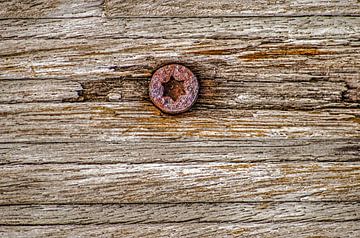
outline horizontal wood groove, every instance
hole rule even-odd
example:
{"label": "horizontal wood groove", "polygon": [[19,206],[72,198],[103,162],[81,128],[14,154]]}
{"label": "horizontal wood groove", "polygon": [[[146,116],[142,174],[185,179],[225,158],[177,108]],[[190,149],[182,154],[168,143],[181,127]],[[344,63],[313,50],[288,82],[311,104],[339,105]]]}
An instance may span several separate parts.
{"label": "horizontal wood groove", "polygon": [[252,14],[230,15],[208,16],[188,16],[190,17],[182,16],[150,16],[146,15],[132,16],[123,15],[115,16],[105,16],[107,17],[101,16],[74,16],[64,17],[60,16],[48,17],[0,17],[0,21],[15,20],[15,21],[20,20],[58,20],[63,19],[61,20],[82,19],[106,19],[110,20],[127,19],[149,19],[153,20],[160,19],[196,19],[235,19],[240,18],[238,19],[249,18],[297,18],[320,17],[324,17],[328,18],[339,17],[360,17],[360,14],[357,13],[353,14],[332,14],[321,13],[317,14],[270,14],[266,15],[258,14]]}

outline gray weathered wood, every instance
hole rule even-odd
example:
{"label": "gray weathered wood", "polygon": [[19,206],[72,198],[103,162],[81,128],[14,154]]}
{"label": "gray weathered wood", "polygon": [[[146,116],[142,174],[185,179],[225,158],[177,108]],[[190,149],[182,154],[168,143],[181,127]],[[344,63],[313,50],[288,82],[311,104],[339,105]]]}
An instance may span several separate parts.
{"label": "gray weathered wood", "polygon": [[[288,43],[267,44],[260,40],[247,41],[239,40],[196,40],[184,39],[181,43],[177,40],[162,40],[158,39],[148,40],[141,39],[135,40],[119,39],[117,40],[66,40],[38,40],[31,42],[26,40],[6,41],[0,44],[2,49],[0,71],[0,78],[6,79],[19,78],[82,78],[87,80],[96,79],[102,80],[108,78],[149,78],[153,70],[163,63],[174,61],[182,62],[194,69],[203,84],[204,102],[208,104],[206,97],[211,97],[213,102],[221,107],[235,105],[242,107],[269,108],[275,107],[276,109],[291,108],[337,107],[360,101],[359,90],[359,73],[356,69],[360,67],[358,46],[354,45],[344,46],[343,40],[334,40],[321,43],[315,40],[303,41],[294,40]],[[123,94],[137,97],[147,95],[145,82],[134,80],[126,82]],[[114,84],[106,87],[118,86],[123,83],[113,79]],[[174,53],[172,48],[176,48],[178,53]],[[270,102],[267,107],[264,100]],[[258,47],[253,48],[253,44]],[[152,52],[151,57],[148,52]]]}
{"label": "gray weathered wood", "polygon": [[193,140],[213,140],[260,139],[354,139],[359,138],[360,123],[358,118],[360,111],[356,109],[333,109],[306,111],[248,110],[213,109],[196,107],[190,112],[173,117],[164,115],[149,102],[135,102],[91,103],[37,103],[15,104],[3,104],[0,108],[0,142],[71,142],[124,142],[131,141],[136,142],[151,141],[161,143],[170,140],[176,141]]}
{"label": "gray weathered wood", "polygon": [[167,163],[194,162],[262,162],[301,161],[337,162],[346,161],[360,161],[360,139],[354,139],[345,138],[337,139],[320,139],[316,140],[306,139],[271,139],[267,138],[247,139],[249,140],[239,138],[232,140],[215,140],[203,139],[177,141],[165,140],[159,141],[155,140],[151,141],[133,142],[129,141],[113,143],[103,142],[95,142],[85,143],[81,142],[59,143],[10,143],[0,144],[0,164],[64,164],[68,163],[87,164],[98,164],[131,163],[135,164],[159,162]]}
{"label": "gray weathered wood", "polygon": [[157,163],[134,165],[129,164],[89,165],[81,165],[65,164],[61,166],[55,165],[2,165],[0,169],[1,176],[0,181],[0,204],[4,205],[19,204],[67,203],[155,203],[178,202],[231,202],[254,201],[349,201],[360,202],[360,163],[356,162],[342,163],[276,163],[272,164],[264,163],[218,163],[192,163],[170,164]]}
{"label": "gray weathered wood", "polygon": [[[197,105],[208,107],[220,108],[261,109],[305,109],[337,107],[356,107],[357,98],[350,95],[355,89],[350,89],[345,82],[308,81],[280,82],[270,82],[230,81],[225,82],[222,78],[213,80],[202,80],[200,98]],[[0,80],[1,88],[0,103],[43,102],[85,102],[89,101],[106,102],[123,102],[144,100],[149,101],[148,84],[148,79],[120,79],[98,80],[87,81],[81,80],[44,80]]]}
{"label": "gray weathered wood", "polygon": [[0,235],[11,238],[54,237],[118,237],[135,238],[139,237],[143,238],[166,237],[184,237],[188,238],[197,237],[202,238],[213,237],[217,238],[230,237],[244,237],[249,238],[258,237],[271,238],[275,237],[282,238],[288,238],[289,235],[299,238],[319,237],[334,238],[342,237],[353,238],[358,238],[360,234],[359,221],[351,221],[340,223],[316,223],[312,222],[296,223],[275,223],[241,224],[147,224],[143,225],[139,224],[92,225],[74,226],[73,225],[61,226],[0,226]]}
{"label": "gray weathered wood", "polygon": [[222,16],[275,15],[339,15],[360,14],[360,5],[358,0],[333,0],[329,1],[319,0],[310,0],[306,1],[300,0],[282,0],[278,1],[274,0],[219,0],[215,1],[201,0],[195,0],[191,1],[185,0],[156,1],[142,0],[130,1],[116,0],[107,0],[104,7],[105,13],[109,16],[113,17],[120,16],[143,16],[147,17],[152,16],[196,17],[217,17]]}
{"label": "gray weathered wood", "polygon": [[58,102],[75,100],[79,97],[79,93],[83,90],[82,86],[78,83],[67,80],[0,80],[0,103],[4,103],[39,102]]}
{"label": "gray weathered wood", "polygon": [[233,223],[274,222],[278,223],[295,222],[333,222],[360,221],[360,203],[327,203],[317,202],[315,203],[303,202],[301,203],[216,203],[164,204],[121,204],[117,205],[113,204],[77,205],[28,205],[0,206],[0,225],[69,225],[110,224],[124,223],[131,224],[138,223],[142,224],[181,223],[212,223],[229,222]]}
{"label": "gray weathered wood", "polygon": [[49,18],[58,17],[62,18],[77,17],[102,16],[102,7],[103,0],[0,0],[0,18],[4,19],[9,18]]}
{"label": "gray weathered wood", "polygon": [[11,39],[25,39],[29,40],[40,39],[72,39],[76,38],[99,39],[138,38],[154,39],[159,38],[164,39],[178,39],[182,38],[201,39],[248,39],[246,40],[266,39],[274,41],[284,39],[296,39],[309,40],[313,39],[322,40],[339,39],[348,41],[352,39],[355,40],[359,38],[360,26],[358,17],[327,17],[310,16],[306,17],[252,17],[230,18],[200,18],[196,19],[182,18],[108,18],[95,17],[64,19],[18,19],[0,20],[0,40]]}
{"label": "gray weathered wood", "polygon": [[79,39],[61,40],[39,40],[34,41],[24,40],[9,40],[1,42],[0,46],[1,52],[0,79],[27,78],[63,78],[85,77],[89,80],[98,78],[102,79],[112,77],[127,77],[131,78],[150,77],[154,69],[167,62],[173,61],[182,62],[194,69],[195,73],[202,79],[222,78],[224,80],[249,81],[284,80],[288,79],[297,80],[324,79],[330,81],[358,81],[360,63],[358,59],[360,53],[358,44],[351,39],[339,40],[304,40],[288,39],[270,43],[265,39],[259,39],[250,41],[237,39],[230,40],[164,39],[133,39],[83,40]]}
{"label": "gray weathered wood", "polygon": [[[360,44],[360,6],[358,0],[287,0],[275,1],[223,0],[215,1],[193,0],[166,1],[122,0],[50,0],[0,1],[0,237],[285,237],[359,237],[360,171]],[[199,78],[202,90],[197,104],[190,112],[176,116],[163,115],[148,101],[148,79],[156,68],[168,62],[180,62],[191,68]]]}

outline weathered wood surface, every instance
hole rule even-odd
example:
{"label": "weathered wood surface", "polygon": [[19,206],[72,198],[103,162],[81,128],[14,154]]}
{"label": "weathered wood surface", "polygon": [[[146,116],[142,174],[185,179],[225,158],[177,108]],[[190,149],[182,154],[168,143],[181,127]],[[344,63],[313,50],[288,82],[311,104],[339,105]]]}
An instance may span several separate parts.
{"label": "weathered wood surface", "polygon": [[104,4],[106,14],[111,17],[130,16],[166,16],[189,17],[212,17],[248,15],[300,15],[335,15],[339,14],[344,15],[352,14],[359,15],[359,1],[355,0],[333,0],[329,1],[325,0],[240,0],[219,0],[215,1],[201,0],[196,0],[190,1],[186,0],[166,1],[160,1],[138,0],[134,1],[112,0],[106,0]]}
{"label": "weathered wood surface", "polygon": [[9,18],[55,18],[53,17],[60,18],[82,17],[97,16],[101,16],[102,12],[102,8],[103,0],[38,0],[0,0],[0,18],[4,19]]}
{"label": "weathered wood surface", "polygon": [[[0,1],[0,237],[7,237],[307,237],[360,237],[360,122],[360,4],[357,0],[264,1],[232,0],[150,1],[94,0],[88,1],[52,0],[18,1]],[[190,112],[177,116],[168,116],[159,112],[148,100],[148,79],[156,68],[168,62],[180,62],[191,68],[200,80],[201,90],[198,102]]]}
{"label": "weathered wood surface", "polygon": [[126,142],[130,141],[137,142],[151,141],[160,144],[169,140],[184,141],[206,140],[211,141],[250,139],[339,139],[343,138],[359,140],[359,109],[333,109],[306,111],[254,110],[246,110],[214,109],[195,107],[191,112],[173,117],[166,116],[161,113],[149,102],[129,102],[105,103],[37,103],[15,104],[3,104],[0,110],[0,114],[3,119],[0,123],[0,142],[36,142],[41,143],[54,142]]}
{"label": "weathered wood surface", "polygon": [[213,237],[219,238],[228,237],[244,237],[248,238],[257,237],[274,238],[272,237],[287,238],[290,236],[295,236],[300,238],[319,237],[333,238],[344,237],[359,237],[360,229],[359,231],[358,221],[349,221],[351,222],[331,223],[317,223],[313,222],[295,223],[257,223],[235,224],[222,223],[198,224],[167,223],[161,224],[131,224],[87,225],[67,225],[35,226],[0,226],[0,232],[8,237],[20,238],[57,237],[128,237],[132,238],[135,237],[149,238],[158,237],[198,237],[202,238]]}
{"label": "weathered wood surface", "polygon": [[254,40],[258,39],[281,40],[297,39],[308,40],[324,40],[328,42],[332,39],[341,40],[346,44],[353,42],[355,48],[359,36],[359,21],[358,17],[345,16],[327,17],[312,16],[302,17],[260,17],[205,18],[172,18],[168,17],[162,18],[104,18],[100,17],[53,19],[55,18],[25,19],[1,19],[0,40],[13,39],[25,39],[33,41],[37,39],[83,39],[85,35],[87,39],[117,39],[121,38],[172,39],[188,38],[193,39],[241,39]]}
{"label": "weathered wood surface", "polygon": [[339,203],[313,203],[309,202],[295,203],[291,202],[279,203],[269,202],[271,203],[206,203],[172,204],[106,204],[84,205],[26,205],[0,206],[0,225],[71,225],[75,224],[79,225],[100,224],[132,224],[136,223],[147,224],[176,223],[214,223],[218,222],[247,223],[257,222],[268,223],[307,222],[339,222],[360,220],[360,204],[347,202]]}
{"label": "weathered wood surface", "polygon": [[56,165],[2,165],[0,182],[1,190],[0,205],[22,204],[57,203],[133,203],[190,202],[227,202],[260,201],[349,201],[360,202],[360,163],[326,163],[320,164],[312,163],[250,164],[234,163],[195,163],[167,164],[157,163],[134,165],[124,164],[102,165],[77,165],[67,164],[62,166]]}
{"label": "weathered wood surface", "polygon": [[0,153],[2,157],[0,164],[64,164],[68,163],[77,164],[110,164],[123,163],[134,164],[159,162],[164,163],[197,162],[261,162],[302,161],[313,162],[317,161],[328,162],[360,162],[359,156],[360,150],[359,143],[359,139],[272,139],[266,138],[227,140],[207,139],[177,140],[165,140],[160,143],[149,141],[141,140],[141,143],[135,141],[117,142],[81,142],[77,143],[71,142],[46,142],[36,143],[30,141],[23,143],[8,143],[0,144]]}

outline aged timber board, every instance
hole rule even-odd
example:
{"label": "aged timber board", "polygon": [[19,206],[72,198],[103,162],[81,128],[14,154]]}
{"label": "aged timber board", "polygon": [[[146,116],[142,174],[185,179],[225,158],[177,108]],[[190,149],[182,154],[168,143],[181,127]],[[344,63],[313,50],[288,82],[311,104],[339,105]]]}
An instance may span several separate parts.
{"label": "aged timber board", "polygon": [[[257,0],[181,1],[117,0],[39,0],[29,1],[12,0],[0,2],[0,237],[275,237],[360,237],[360,2],[355,0],[308,0]],[[198,77],[201,89],[198,101],[189,112],[175,116],[166,115],[153,106],[148,95],[149,80],[155,68],[171,62],[181,63],[189,67]]]}

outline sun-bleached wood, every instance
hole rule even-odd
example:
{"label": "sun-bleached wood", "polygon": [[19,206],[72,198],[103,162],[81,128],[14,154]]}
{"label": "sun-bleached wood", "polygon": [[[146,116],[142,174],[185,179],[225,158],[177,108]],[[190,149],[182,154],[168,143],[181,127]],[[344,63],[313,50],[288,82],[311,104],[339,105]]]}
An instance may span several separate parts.
{"label": "sun-bleached wood", "polygon": [[9,18],[52,18],[57,17],[61,18],[82,17],[97,16],[101,16],[103,10],[102,8],[103,0],[4,0],[0,2],[0,18],[4,19]]}
{"label": "sun-bleached wood", "polygon": [[[347,97],[356,89],[350,89],[345,82],[304,81],[284,82],[267,82],[229,81],[225,82],[221,79],[205,79],[201,81],[201,90],[198,102],[199,106],[215,108],[263,109],[305,109],[341,107],[356,107],[355,97]],[[0,103],[45,102],[85,102],[89,101],[106,102],[118,102],[137,101],[141,99],[149,102],[148,79],[123,79],[98,80],[86,81],[88,80],[55,80],[51,79],[35,80],[0,80],[1,87],[0,92]],[[349,98],[355,99],[352,102]]]}
{"label": "sun-bleached wood", "polygon": [[333,162],[360,161],[359,155],[360,151],[359,143],[360,139],[351,139],[347,138],[335,139],[281,139],[259,138],[246,140],[241,138],[232,140],[217,140],[201,139],[177,141],[165,140],[142,141],[141,143],[128,141],[115,143],[103,142],[91,142],[49,143],[45,142],[39,143],[8,143],[0,144],[0,154],[2,158],[0,164],[64,164],[68,163],[85,164],[107,164],[128,163],[135,164],[161,162],[166,163],[195,162],[257,162],[306,161]]}
{"label": "sun-bleached wood", "polygon": [[307,1],[295,0],[287,1],[240,0],[233,0],[207,1],[203,0],[189,1],[184,0],[160,1],[139,0],[135,1],[111,0],[79,0],[75,1],[71,0],[28,0],[22,1],[16,0],[0,1],[0,18],[53,18],[59,17],[63,18],[96,16],[121,17],[125,16],[138,17],[157,17],[161,16],[178,17],[212,17],[235,16],[276,16],[293,15],[297,16],[310,15],[327,15],[331,16],[342,15],[360,15],[359,2],[355,0],[334,0],[330,1],[316,0]]}
{"label": "sun-bleached wood", "polygon": [[300,238],[318,237],[335,238],[341,237],[358,238],[360,234],[360,230],[358,225],[359,221],[350,221],[339,223],[322,223],[306,222],[298,223],[294,222],[290,223],[274,223],[216,224],[211,223],[207,224],[137,224],[91,225],[80,225],[76,226],[72,225],[32,226],[0,226],[0,234],[6,237],[15,238],[25,238],[71,237],[111,237],[115,236],[120,237],[143,238],[166,237],[183,237],[188,238],[197,237],[202,238],[213,237],[217,238],[230,237],[242,237],[249,238],[258,237],[271,238],[275,237],[282,238],[288,238],[289,235]]}
{"label": "sun-bleached wood", "polygon": [[153,39],[179,39],[183,38],[200,39],[248,39],[246,40],[266,39],[274,41],[284,39],[296,39],[309,40],[313,39],[322,40],[339,39],[348,41],[352,39],[356,40],[359,36],[360,28],[358,17],[343,16],[339,17],[307,16],[309,17],[252,17],[230,18],[200,18],[196,19],[182,18],[111,18],[111,19],[99,17],[61,19],[10,19],[1,21],[0,36],[0,40],[13,39],[26,39],[30,40],[37,39],[73,39],[77,38],[98,39],[140,38]]}
{"label": "sun-bleached wood", "polygon": [[79,97],[79,93],[83,90],[82,86],[79,83],[67,80],[0,80],[0,103],[20,103],[27,102],[31,103],[38,102],[55,102],[70,101],[75,100]]}
{"label": "sun-bleached wood", "polygon": [[160,16],[183,17],[210,17],[233,16],[263,16],[286,15],[339,15],[360,14],[360,5],[358,0],[333,0],[329,1],[323,0],[310,0],[306,1],[302,0],[270,0],[266,1],[262,0],[219,0],[215,1],[201,0],[195,0],[191,1],[185,0],[156,1],[142,0],[130,1],[116,0],[106,0],[104,4],[104,10],[107,16],[113,17],[126,16],[133,16],[137,17],[142,16]]}
{"label": "sun-bleached wood", "polygon": [[[359,237],[360,163],[360,87],[359,2],[355,0],[266,1],[230,0],[209,1],[197,0],[184,1],[56,0],[0,1],[0,237],[251,237]],[[192,69],[200,80],[202,90],[198,102],[190,112],[176,116],[163,115],[148,101],[148,78],[157,67],[172,62],[183,63]]]}
{"label": "sun-bleached wood", "polygon": [[135,164],[115,164],[83,165],[65,164],[61,166],[48,164],[40,165],[2,165],[0,169],[1,176],[0,180],[1,188],[0,205],[22,204],[41,204],[45,202],[66,204],[81,203],[143,203],[192,202],[233,202],[256,201],[360,201],[360,163],[356,162],[342,163],[312,163],[308,162],[300,163],[227,163],[213,162],[211,163],[189,163],[173,164],[167,163]]}
{"label": "sun-bleached wood", "polygon": [[276,223],[297,222],[342,222],[360,220],[359,203],[324,203],[298,202],[294,203],[290,202],[271,202],[267,203],[198,203],[176,204],[106,204],[80,205],[26,205],[0,206],[0,225],[67,225],[110,224],[133,223],[150,224],[175,223],[211,223],[230,222],[235,223],[248,222],[272,222]]}
{"label": "sun-bleached wood", "polygon": [[172,61],[183,63],[193,69],[200,79],[207,79],[222,78],[225,82],[230,80],[259,82],[278,79],[278,81],[291,80],[297,80],[358,81],[360,63],[358,59],[360,54],[359,47],[355,40],[350,39],[340,40],[307,40],[285,39],[269,43],[266,39],[243,40],[239,39],[226,40],[198,39],[109,39],[83,40],[79,39],[59,40],[47,40],[40,39],[32,41],[24,40],[9,40],[1,42],[0,47],[1,52],[0,79],[29,78],[63,78],[85,77],[89,80],[125,77],[129,78],[150,77],[154,69],[163,64]]}
{"label": "sun-bleached wood", "polygon": [[149,141],[161,143],[168,140],[178,141],[195,140],[214,140],[259,139],[354,139],[358,139],[360,127],[358,119],[360,110],[356,109],[330,109],[306,111],[254,110],[243,110],[213,109],[196,107],[190,112],[173,117],[164,115],[149,102],[127,102],[99,103],[37,103],[15,104],[3,104],[0,108],[0,142],[6,143],[13,142],[77,142],[140,142]]}

